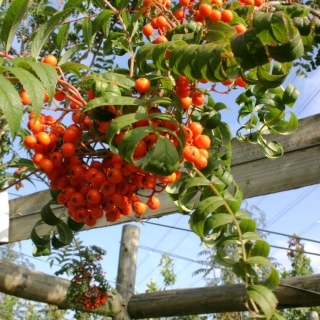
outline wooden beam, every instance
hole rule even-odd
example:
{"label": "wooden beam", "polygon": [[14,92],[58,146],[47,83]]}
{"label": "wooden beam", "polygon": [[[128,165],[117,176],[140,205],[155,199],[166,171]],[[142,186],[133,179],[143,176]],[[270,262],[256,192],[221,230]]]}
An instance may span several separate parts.
{"label": "wooden beam", "polygon": [[118,264],[117,281],[116,290],[119,292],[123,299],[123,308],[121,312],[115,316],[115,320],[129,320],[131,319],[127,311],[128,302],[135,291],[135,285],[137,262],[137,255],[138,251],[140,230],[138,226],[132,225],[125,225],[122,229],[122,235],[120,247],[119,259]]}
{"label": "wooden beam", "polygon": [[[228,285],[189,289],[171,290],[142,294],[132,295],[129,301],[127,310],[132,319],[152,318],[172,316],[203,314],[238,311],[245,311],[244,302],[246,298],[245,294],[244,285]],[[64,300],[70,281],[65,279],[56,277],[36,271],[27,269],[7,262],[0,262],[0,292],[35,301],[56,305],[61,308],[66,308],[70,307],[64,301]],[[305,307],[320,306],[320,274],[313,275],[289,278],[281,280],[280,284],[274,291],[279,302],[278,309]],[[112,315],[118,315],[122,309],[122,298],[121,294],[110,294],[112,306]],[[99,309],[100,314],[111,314],[107,304]]]}
{"label": "wooden beam", "polygon": [[[273,138],[284,145],[285,154],[282,158],[275,160],[270,160],[264,157],[258,146],[247,143],[241,143],[233,138],[232,145],[233,154],[232,161],[232,167],[231,171],[235,179],[242,189],[244,193],[244,198],[249,198],[302,187],[320,183],[320,163],[319,159],[320,149],[320,115],[317,115],[300,120],[298,132],[288,136],[276,137]],[[50,195],[48,191],[43,191],[16,199],[10,201],[10,219],[9,242],[12,242],[30,238],[30,232],[35,224],[40,218],[40,210],[50,199]],[[144,219],[154,218],[177,212],[176,208],[172,201],[164,194],[160,195],[161,207],[155,211],[149,210],[141,217]],[[112,225],[103,218],[97,222],[96,228]],[[43,235],[47,233],[49,229],[47,226],[42,226],[37,229],[38,235]],[[129,216],[117,221],[116,223],[121,223],[132,221],[132,217]],[[57,215],[61,214],[62,208],[58,206],[55,211]]]}
{"label": "wooden beam", "polygon": [[[68,309],[71,307],[64,301],[70,282],[70,281],[66,279],[56,277],[40,272],[21,267],[11,263],[0,261],[0,292],[26,299],[45,303],[58,306],[59,308]],[[120,294],[107,293],[113,309],[110,310],[107,303],[99,308],[99,313],[112,316],[118,314],[122,308],[122,298]]]}
{"label": "wooden beam", "polygon": [[[168,290],[150,293],[134,295],[129,302],[128,311],[132,319],[154,318],[163,317],[191,315],[217,313],[229,312],[246,311],[244,304],[246,298],[244,286],[240,285],[228,285],[179,290]],[[320,275],[303,276],[285,279],[281,279],[281,283],[274,291],[279,302],[278,309],[320,306],[320,301],[319,297],[320,291]]]}

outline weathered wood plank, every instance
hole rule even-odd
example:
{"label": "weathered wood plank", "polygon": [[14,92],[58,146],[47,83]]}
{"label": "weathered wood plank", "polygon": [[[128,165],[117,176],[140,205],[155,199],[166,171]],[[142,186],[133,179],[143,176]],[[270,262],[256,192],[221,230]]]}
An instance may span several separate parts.
{"label": "weathered wood plank", "polygon": [[[270,160],[265,158],[258,147],[254,145],[246,143],[239,143],[235,138],[232,142],[233,151],[232,164],[232,173],[235,179],[243,191],[245,198],[250,198],[256,196],[269,194],[277,192],[284,191],[320,183],[320,163],[319,159],[320,149],[320,114],[300,120],[298,132],[289,136],[277,137],[274,139],[284,144],[285,154],[282,158],[275,160]],[[16,199],[10,201],[10,220],[9,241],[12,242],[29,238],[31,230],[35,224],[40,218],[40,210],[50,199],[49,191],[42,191],[40,192]],[[149,219],[177,212],[176,208],[170,199],[164,194],[160,196],[161,203],[161,207],[155,211],[149,210],[144,214],[143,219]],[[102,218],[95,227],[100,228],[111,224]],[[42,226],[37,229],[39,235],[45,234],[49,228]],[[120,223],[132,221],[132,217],[129,216],[115,222]],[[61,208],[54,211],[57,215],[61,214]]]}
{"label": "weathered wood plank", "polygon": [[[71,307],[64,301],[70,282],[69,280],[52,276],[44,273],[24,268],[8,262],[0,261],[0,292],[16,296],[22,298],[58,306],[59,308],[66,309]],[[112,306],[112,310],[108,309],[108,304],[101,306],[101,314],[112,315],[118,314],[122,308],[122,298],[120,294],[116,294],[108,293]]]}
{"label": "weathered wood plank", "polygon": [[[134,295],[129,302],[128,311],[132,319],[154,318],[163,317],[204,314],[228,312],[246,311],[244,304],[246,300],[245,290],[243,285],[225,285],[220,286],[178,290],[171,290],[142,294]],[[320,275],[303,276],[285,279],[281,279],[281,283],[274,291],[279,302],[278,309],[303,307],[320,306],[320,301],[319,297],[320,291]]]}
{"label": "weathered wood plank", "polygon": [[[132,319],[136,319],[200,314],[239,311],[244,311],[246,310],[243,304],[245,300],[245,291],[243,285],[225,285],[211,287],[175,290],[171,290],[142,294],[132,295],[128,304],[128,313]],[[61,308],[68,308],[68,305],[63,301],[69,285],[69,280],[56,277],[36,271],[31,270],[6,262],[0,262],[0,292],[35,301],[56,305]],[[320,306],[320,274],[282,279],[279,286],[274,290],[274,292],[279,302],[278,309],[288,308]],[[122,298],[121,294],[114,294],[110,300],[113,314],[119,314],[122,308]],[[108,303],[101,308],[99,313],[104,314],[109,314]]]}

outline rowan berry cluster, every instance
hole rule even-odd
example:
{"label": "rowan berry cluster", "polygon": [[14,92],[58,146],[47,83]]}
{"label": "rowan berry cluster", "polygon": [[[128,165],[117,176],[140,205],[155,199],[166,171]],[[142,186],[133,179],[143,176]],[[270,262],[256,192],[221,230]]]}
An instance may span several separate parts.
{"label": "rowan berry cluster", "polygon": [[97,286],[94,286],[90,288],[83,294],[79,294],[78,297],[78,303],[86,309],[93,310],[106,303],[108,297],[107,293],[102,294]]}
{"label": "rowan berry cluster", "polygon": [[[211,0],[211,3],[207,2],[192,0],[179,0],[178,4],[173,11],[169,10],[171,6],[171,0],[144,0],[142,7],[143,13],[150,22],[150,24],[144,25],[142,30],[144,35],[147,37],[154,37],[156,44],[169,41],[172,35],[169,30],[188,23],[188,22],[193,21],[199,25],[204,27],[203,32],[210,28],[211,24],[221,21],[227,23],[231,23],[233,19],[233,13],[231,8],[224,8],[223,4],[223,0]],[[238,2],[240,6],[247,5],[252,5],[259,7],[264,4],[264,0],[246,0]],[[234,24],[234,28],[237,33],[244,33],[248,28],[243,24]],[[188,33],[187,28],[183,31]]]}
{"label": "rowan berry cluster", "polygon": [[102,260],[102,255],[106,252],[100,248],[95,246],[85,248],[87,249],[80,251],[80,260],[77,265],[74,262],[65,264],[67,265],[55,274],[59,275],[64,273],[67,271],[73,275],[66,297],[66,302],[70,304],[73,307],[79,309],[79,307],[89,310],[93,310],[106,303],[108,296],[107,292],[111,288],[106,280],[103,270],[100,264],[100,260]]}
{"label": "rowan berry cluster", "polygon": [[[66,206],[68,214],[74,221],[84,223],[88,226],[94,226],[99,219],[105,218],[108,222],[113,222],[132,213],[138,216],[144,214],[147,209],[155,210],[159,208],[160,201],[156,194],[162,192],[168,184],[172,183],[179,179],[181,174],[179,169],[167,176],[162,176],[142,170],[140,167],[126,161],[119,155],[114,153],[101,141],[107,135],[110,124],[125,112],[130,113],[136,110],[126,110],[125,106],[120,109],[110,105],[97,108],[84,113],[81,106],[73,101],[69,101],[58,119],[53,116],[42,113],[36,118],[34,112],[29,113],[28,128],[32,134],[25,137],[24,143],[27,148],[33,151],[32,160],[49,179],[51,189],[60,191],[57,197],[57,203]],[[128,132],[132,129],[152,126],[156,130],[144,136],[136,145],[133,154],[134,161],[144,158],[151,149],[155,146],[160,135],[170,140],[176,148],[179,144],[179,137],[184,136],[183,155],[181,159],[193,163],[196,168],[201,169],[207,167],[211,139],[206,135],[202,133],[203,128],[200,122],[192,122],[190,117],[195,108],[201,107],[205,102],[205,94],[193,87],[187,77],[179,76],[176,80],[176,92],[180,96],[183,108],[188,116],[181,124],[174,120],[174,114],[157,105],[148,106],[147,112],[149,118],[139,120],[122,130],[114,138],[115,145],[119,145]],[[142,96],[148,96],[151,84],[147,78],[140,78],[135,81],[135,91]],[[68,91],[58,88],[54,97],[56,103],[68,99]],[[67,126],[63,125],[62,121],[66,115],[72,113],[72,123]],[[26,106],[30,102],[25,91],[21,91],[21,99]],[[107,121],[102,121],[99,116],[105,112],[112,115],[111,119]],[[93,100],[95,96],[94,88],[87,91],[87,100]],[[169,114],[173,118],[161,119],[158,115],[163,113]],[[111,85],[114,94],[119,90],[117,86]],[[97,150],[97,143],[103,148]]]}

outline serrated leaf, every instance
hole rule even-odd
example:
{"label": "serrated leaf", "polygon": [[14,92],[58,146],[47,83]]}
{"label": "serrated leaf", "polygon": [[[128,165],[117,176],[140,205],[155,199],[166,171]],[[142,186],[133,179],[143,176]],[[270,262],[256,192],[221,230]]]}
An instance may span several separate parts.
{"label": "serrated leaf", "polygon": [[87,79],[91,79],[95,80],[98,79],[101,81],[106,81],[107,83],[111,83],[123,88],[131,90],[135,85],[135,80],[131,77],[126,75],[115,73],[109,72],[107,73],[95,73],[90,75]]}
{"label": "serrated leaf", "polygon": [[29,96],[30,96],[31,101],[34,113],[36,118],[39,114],[43,106],[43,102],[45,95],[45,90],[43,84],[32,74],[26,70],[22,68],[14,67],[6,67],[6,69],[16,76],[19,80]]}
{"label": "serrated leaf", "polygon": [[16,0],[11,3],[9,7],[6,11],[6,14],[2,23],[1,30],[1,40],[6,52],[9,52],[10,49],[15,36],[16,36],[20,23],[26,13],[29,2],[28,0]]}
{"label": "serrated leaf", "polygon": [[90,52],[92,48],[92,39],[93,35],[92,30],[92,23],[90,18],[87,18],[82,21],[82,28],[84,40],[84,41],[88,46]]}
{"label": "serrated leaf", "polygon": [[57,217],[56,217],[51,208],[52,203],[53,204],[56,204],[56,202],[51,200],[41,209],[41,217],[43,221],[47,224],[51,226],[54,226],[60,223],[61,221],[62,220]]}
{"label": "serrated leaf", "polygon": [[246,290],[248,297],[257,303],[261,309],[267,320],[271,319],[272,316],[275,311],[278,302],[275,296],[272,291],[261,285],[252,285],[254,286],[249,286]]}
{"label": "serrated leaf", "polygon": [[57,73],[55,69],[55,68],[48,64],[35,62],[23,61],[18,64],[19,67],[24,68],[29,71],[31,70],[35,72],[35,73],[43,84],[47,91],[49,97],[49,101],[51,101],[55,92],[57,81]]}
{"label": "serrated leaf", "polygon": [[47,40],[60,22],[70,15],[70,14],[74,9],[74,7],[70,7],[72,8],[67,8],[53,16],[50,20],[43,24],[40,28],[35,31],[34,36],[32,39],[31,48],[31,56],[37,58],[42,48],[46,42]]}
{"label": "serrated leaf", "polygon": [[86,66],[86,65],[74,62],[66,62],[68,63],[61,64],[60,67],[64,74],[65,73],[73,73],[79,77],[81,77],[82,76],[80,71],[78,70],[86,70],[91,71],[90,67]]}
{"label": "serrated leaf", "polygon": [[20,129],[20,123],[22,119],[23,113],[23,107],[21,99],[16,89],[11,82],[1,75],[0,78],[0,107],[9,126],[12,135],[14,138]]}
{"label": "serrated leaf", "polygon": [[108,9],[103,9],[99,14],[94,20],[92,23],[92,33],[95,34],[96,34],[103,25],[114,13],[113,11]]}
{"label": "serrated leaf", "polygon": [[73,233],[69,227],[65,222],[61,221],[60,222],[56,227],[59,234],[59,240],[67,245],[71,243],[73,239]]}
{"label": "serrated leaf", "polygon": [[57,48],[59,52],[59,53],[61,57],[62,52],[65,47],[66,42],[68,38],[68,33],[70,26],[70,24],[63,24],[59,29],[57,34],[56,41]]}
{"label": "serrated leaf", "polygon": [[131,97],[107,96],[103,96],[105,97],[96,98],[88,102],[83,111],[85,112],[100,106],[109,105],[119,106],[124,105],[143,105],[145,101]]}
{"label": "serrated leaf", "polygon": [[208,40],[213,42],[216,41],[228,39],[235,35],[236,33],[233,27],[221,21],[220,21],[216,23],[212,23],[208,29],[208,30],[203,39]]}

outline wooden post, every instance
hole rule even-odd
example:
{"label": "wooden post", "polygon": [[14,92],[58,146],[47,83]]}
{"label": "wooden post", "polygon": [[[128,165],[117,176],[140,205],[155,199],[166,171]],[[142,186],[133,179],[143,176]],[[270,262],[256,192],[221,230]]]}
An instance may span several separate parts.
{"label": "wooden post", "polygon": [[[63,309],[67,309],[71,306],[65,302],[65,297],[71,282],[69,280],[53,276],[37,271],[18,266],[12,263],[0,261],[0,292],[22,298],[45,303],[55,305]],[[122,310],[122,298],[120,294],[107,293],[109,297],[109,302],[99,308],[99,313],[104,315],[113,316]]]}
{"label": "wooden post", "polygon": [[117,280],[117,284],[116,289],[121,295],[123,299],[123,308],[121,312],[115,316],[115,320],[127,320],[131,319],[127,311],[128,302],[135,291],[136,266],[138,246],[139,244],[139,236],[140,230],[138,226],[132,225],[125,225],[123,228],[121,241],[118,267]]}
{"label": "wooden post", "polygon": [[310,311],[309,313],[308,311],[307,318],[309,320],[319,320],[318,313],[315,311]]}

